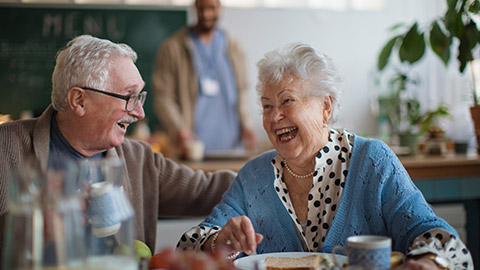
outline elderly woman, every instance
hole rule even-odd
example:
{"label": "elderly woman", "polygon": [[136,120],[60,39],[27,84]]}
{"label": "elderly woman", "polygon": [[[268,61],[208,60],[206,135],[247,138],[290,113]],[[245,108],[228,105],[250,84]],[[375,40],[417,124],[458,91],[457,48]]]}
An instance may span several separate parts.
{"label": "elderly woman", "polygon": [[412,255],[402,267],[413,269],[422,264],[430,269],[442,269],[442,265],[436,261],[449,263],[451,269],[473,269],[471,256],[452,227],[435,215],[394,153],[381,141],[363,138],[345,130],[337,130],[329,127],[338,113],[341,95],[340,78],[331,60],[305,44],[291,44],[269,53],[257,64],[259,71],[257,89],[263,109],[263,126],[275,150],[264,153],[251,160],[240,170],[236,179],[221,201],[205,221],[184,234],[178,244],[179,248],[212,251],[220,246],[225,246],[235,254],[242,252],[246,255],[256,253],[303,251],[314,252],[331,252],[334,245],[345,245],[347,237],[354,235],[381,235],[392,237],[392,249]]}

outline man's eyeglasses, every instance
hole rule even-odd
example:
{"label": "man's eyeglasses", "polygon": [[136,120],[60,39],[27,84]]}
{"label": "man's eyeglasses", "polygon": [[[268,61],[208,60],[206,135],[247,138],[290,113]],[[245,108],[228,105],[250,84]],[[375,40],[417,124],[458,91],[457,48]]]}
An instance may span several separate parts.
{"label": "man's eyeglasses", "polygon": [[129,112],[133,111],[136,107],[139,101],[141,102],[142,107],[144,103],[146,98],[147,92],[143,91],[139,93],[135,94],[125,95],[121,95],[110,92],[100,90],[92,88],[86,87],[79,87],[83,89],[96,92],[114,97],[122,99],[126,101],[125,110]]}

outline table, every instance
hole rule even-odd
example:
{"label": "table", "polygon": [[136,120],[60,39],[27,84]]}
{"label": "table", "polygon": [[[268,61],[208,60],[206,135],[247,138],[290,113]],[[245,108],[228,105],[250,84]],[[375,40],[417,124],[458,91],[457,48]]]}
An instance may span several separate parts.
{"label": "table", "polygon": [[428,202],[432,204],[455,203],[462,203],[466,212],[466,224],[467,246],[471,252],[475,265],[480,265],[480,235],[479,231],[480,225],[480,157],[476,156],[463,156],[448,155],[450,156],[436,157],[423,156],[411,157],[402,157],[400,159],[418,188],[420,189]]}
{"label": "table", "polygon": [[407,170],[411,178],[415,181],[419,180],[436,178],[459,177],[465,178],[466,177],[476,177],[480,176],[480,157],[473,155],[452,155],[440,156],[426,156],[422,155],[410,157],[411,156],[401,157],[399,158]]}
{"label": "table", "polygon": [[[428,202],[432,204],[459,203],[463,204],[466,211],[466,218],[467,246],[471,252],[474,260],[475,265],[480,265],[480,235],[479,231],[480,225],[480,157],[476,155],[458,155],[451,154],[444,156],[403,156],[399,157],[415,184],[422,192]],[[220,160],[206,160],[199,162],[195,162],[179,161],[197,170],[212,171],[219,169],[228,169],[237,171],[246,163],[247,159],[236,159]]]}
{"label": "table", "polygon": [[[435,178],[458,177],[475,177],[480,176],[480,157],[468,155],[424,156],[424,155],[400,157],[400,160],[407,170],[412,179],[416,181],[419,180]],[[203,170],[209,172],[221,169],[228,169],[238,171],[247,161],[247,159],[214,159],[216,160],[190,161],[181,160],[180,162],[196,170]]]}

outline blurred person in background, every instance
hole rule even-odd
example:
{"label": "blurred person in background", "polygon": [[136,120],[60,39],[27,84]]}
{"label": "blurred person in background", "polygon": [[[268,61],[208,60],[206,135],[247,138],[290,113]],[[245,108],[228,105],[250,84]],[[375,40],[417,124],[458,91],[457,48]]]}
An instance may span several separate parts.
{"label": "blurred person in background", "polygon": [[197,15],[197,24],[181,29],[162,44],[159,48],[153,74],[154,104],[157,115],[172,141],[178,147],[180,154],[184,154],[189,140],[199,140],[204,143],[205,153],[218,152],[227,152],[233,150],[254,149],[257,139],[247,114],[247,78],[245,58],[244,53],[238,42],[226,31],[217,27],[217,23],[221,10],[221,4],[219,0],[195,0],[195,7]]}
{"label": "blurred person in background", "polygon": [[82,35],[71,40],[66,47],[58,52],[52,79],[51,104],[40,117],[29,120],[19,120],[0,125],[0,226],[0,258],[4,247],[6,224],[6,217],[8,213],[8,177],[22,168],[22,162],[32,157],[39,161],[42,170],[46,171],[55,160],[63,159],[75,162],[85,159],[94,159],[106,157],[118,157],[123,163],[124,169],[123,186],[135,212],[135,238],[146,243],[153,252],[155,248],[157,221],[159,217],[204,216],[208,214],[235,177],[235,173],[221,170],[214,173],[193,170],[186,166],[178,164],[159,153],[153,152],[150,145],[141,141],[125,138],[127,126],[145,117],[143,106],[147,93],[142,90],[145,84],[135,64],[138,55],[127,44],[117,44],[105,39],[100,39],[87,35]]}

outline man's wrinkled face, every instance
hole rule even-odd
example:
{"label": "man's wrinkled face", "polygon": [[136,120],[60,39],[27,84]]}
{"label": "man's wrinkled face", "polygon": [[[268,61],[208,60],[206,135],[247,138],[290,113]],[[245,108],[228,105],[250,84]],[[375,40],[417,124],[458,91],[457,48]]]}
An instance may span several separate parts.
{"label": "man's wrinkled face", "polygon": [[196,7],[198,21],[197,25],[202,32],[208,32],[214,29],[217,21],[219,17],[221,8],[220,1],[218,0],[196,0],[195,5],[195,9]]}
{"label": "man's wrinkled face", "polygon": [[[89,96],[92,106],[89,106],[87,116],[90,124],[89,129],[90,138],[95,148],[102,149],[106,149],[117,146],[123,143],[128,125],[136,121],[144,118],[145,114],[141,103],[138,103],[134,110],[129,112],[125,108],[126,101],[121,99],[89,91],[85,93]],[[127,57],[116,57],[112,59],[113,63],[110,72],[110,84],[109,89],[102,89],[102,90],[123,95],[138,93],[142,90],[145,84],[137,68],[131,59]]]}

